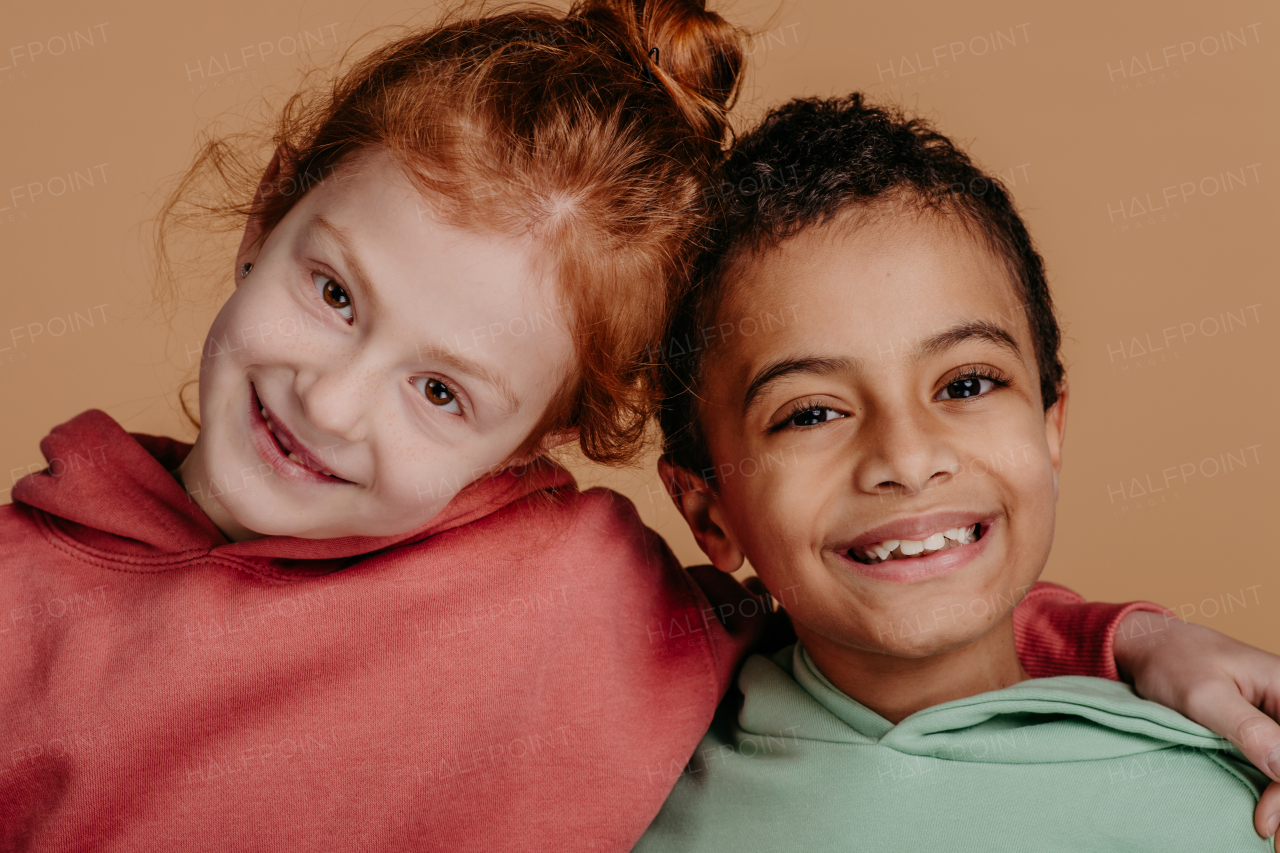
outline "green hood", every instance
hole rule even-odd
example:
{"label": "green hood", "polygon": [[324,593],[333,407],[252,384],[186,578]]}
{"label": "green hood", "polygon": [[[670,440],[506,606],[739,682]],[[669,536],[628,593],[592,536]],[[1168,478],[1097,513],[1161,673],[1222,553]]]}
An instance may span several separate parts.
{"label": "green hood", "polygon": [[1124,684],[1086,677],[1039,679],[927,708],[894,725],[836,689],[815,667],[803,647],[795,645],[769,659],[756,655],[747,661],[737,682],[742,696],[731,695],[638,850],[754,851],[943,850],[1197,851],[1272,851],[1252,830],[1252,810],[1266,781],[1227,741],[1165,707],[1140,699]]}

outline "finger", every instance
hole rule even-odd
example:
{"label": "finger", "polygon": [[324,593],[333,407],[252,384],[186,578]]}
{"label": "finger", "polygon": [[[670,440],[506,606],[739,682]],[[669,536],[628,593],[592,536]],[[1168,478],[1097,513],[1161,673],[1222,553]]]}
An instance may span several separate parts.
{"label": "finger", "polygon": [[1280,821],[1280,783],[1272,782],[1266,789],[1261,796],[1255,811],[1254,822],[1256,831],[1264,838],[1269,838],[1275,834]]}
{"label": "finger", "polygon": [[753,575],[743,580],[743,585],[751,592],[759,598],[772,598],[764,584],[758,576]]}
{"label": "finger", "polygon": [[1248,760],[1274,781],[1280,781],[1280,724],[1253,706],[1232,683],[1228,681],[1198,691],[1187,699],[1188,717],[1232,742]]}
{"label": "finger", "polygon": [[[1237,723],[1235,736],[1228,736],[1244,754],[1247,759],[1270,777],[1274,781],[1280,781],[1280,725],[1270,717],[1248,705],[1248,713]],[[1241,698],[1238,702],[1247,706],[1247,702]]]}

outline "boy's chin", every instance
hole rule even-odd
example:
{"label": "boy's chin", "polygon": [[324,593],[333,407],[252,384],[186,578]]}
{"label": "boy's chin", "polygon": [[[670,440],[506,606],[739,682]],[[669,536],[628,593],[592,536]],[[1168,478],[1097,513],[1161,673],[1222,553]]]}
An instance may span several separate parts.
{"label": "boy's chin", "polygon": [[985,619],[966,614],[952,616],[948,608],[943,607],[930,610],[904,610],[866,621],[851,645],[870,649],[880,654],[909,659],[922,659],[959,650],[983,638],[1011,612],[1012,608],[1002,613],[988,613]]}

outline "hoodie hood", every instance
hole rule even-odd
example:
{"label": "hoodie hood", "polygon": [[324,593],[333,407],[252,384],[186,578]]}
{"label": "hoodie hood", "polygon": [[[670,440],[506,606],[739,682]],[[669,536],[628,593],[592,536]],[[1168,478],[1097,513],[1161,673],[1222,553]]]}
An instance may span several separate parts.
{"label": "hoodie hood", "polygon": [[130,571],[163,571],[193,559],[216,557],[251,571],[281,579],[331,573],[368,554],[420,541],[487,516],[537,491],[576,487],[571,474],[547,459],[519,471],[510,469],[467,486],[433,519],[421,527],[396,536],[323,539],[273,537],[230,543],[170,473],[188,454],[192,445],[167,438],[128,433],[106,413],[92,409],[53,429],[40,443],[49,467],[18,482],[12,492],[14,502],[37,511],[46,533],[97,562],[128,563]]}
{"label": "hoodie hood", "polygon": [[767,659],[756,655],[747,662],[738,682],[745,698],[738,722],[746,733],[834,743],[877,745],[908,755],[987,764],[1037,764],[1118,758],[1166,749],[1171,746],[1236,752],[1230,742],[1162,705],[1140,699],[1127,684],[1079,676],[1033,679],[1010,687],[928,707],[895,725],[840,691],[818,670],[801,643]]}
{"label": "hoodie hood", "polygon": [[975,853],[1037,849],[1091,853],[1123,851],[1273,851],[1271,844],[1254,833],[1249,817],[1268,780],[1226,742],[1166,708],[1138,699],[1126,685],[1076,675],[1034,680],[923,709],[895,725],[836,689],[818,670],[801,644],[770,657],[751,656],[738,679],[744,702],[719,715],[635,852],[739,853],[744,850],[953,850]]}

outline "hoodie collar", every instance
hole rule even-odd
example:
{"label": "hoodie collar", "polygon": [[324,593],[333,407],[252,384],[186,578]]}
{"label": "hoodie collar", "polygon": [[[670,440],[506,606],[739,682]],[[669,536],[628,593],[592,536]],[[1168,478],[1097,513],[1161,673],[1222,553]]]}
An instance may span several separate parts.
{"label": "hoodie collar", "polygon": [[575,487],[571,474],[545,458],[524,469],[509,469],[468,486],[425,526],[396,536],[319,539],[272,537],[234,543],[228,541],[170,473],[188,454],[192,445],[167,438],[128,433],[103,411],[90,410],[55,428],[40,443],[49,465],[45,470],[21,479],[12,490],[13,501],[44,512],[54,533],[89,548],[103,558],[119,557],[146,571],[137,561],[169,569],[176,560],[208,554],[257,565],[270,575],[287,568],[289,575],[327,573],[350,563],[350,558],[415,542],[480,519],[536,491]]}
{"label": "hoodie collar", "polygon": [[750,733],[833,743],[878,744],[905,754],[990,764],[1054,763],[1122,757],[1177,746],[1204,749],[1234,751],[1229,742],[1166,707],[1139,698],[1127,684],[1095,678],[1069,676],[1025,681],[1004,689],[979,694],[923,709],[895,725],[836,688],[817,668],[801,643],[771,657],[753,656],[744,666],[738,682],[744,698],[739,718],[741,729]]}

